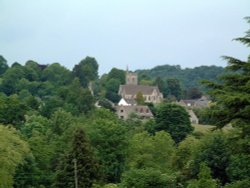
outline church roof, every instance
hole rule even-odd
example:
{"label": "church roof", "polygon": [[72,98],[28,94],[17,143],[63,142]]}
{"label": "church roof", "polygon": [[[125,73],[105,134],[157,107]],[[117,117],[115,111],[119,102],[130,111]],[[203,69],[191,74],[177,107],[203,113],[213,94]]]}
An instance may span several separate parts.
{"label": "church roof", "polygon": [[144,95],[150,95],[152,94],[154,90],[158,93],[160,93],[160,92],[157,86],[153,86],[137,85],[121,85],[120,88],[120,92],[118,93],[122,93],[131,95],[135,95],[140,92]]}

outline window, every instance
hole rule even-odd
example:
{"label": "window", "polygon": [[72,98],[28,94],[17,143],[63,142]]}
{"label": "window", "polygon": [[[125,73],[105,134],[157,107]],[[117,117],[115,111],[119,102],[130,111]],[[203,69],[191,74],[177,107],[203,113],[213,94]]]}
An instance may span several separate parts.
{"label": "window", "polygon": [[119,111],[122,113],[125,111],[122,109]]}
{"label": "window", "polygon": [[121,119],[124,119],[124,116],[120,116]]}

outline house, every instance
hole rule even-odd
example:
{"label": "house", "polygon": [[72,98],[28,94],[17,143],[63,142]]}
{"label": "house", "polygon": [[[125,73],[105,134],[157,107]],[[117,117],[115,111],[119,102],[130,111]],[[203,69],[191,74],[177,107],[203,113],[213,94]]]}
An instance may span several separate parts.
{"label": "house", "polygon": [[127,70],[126,77],[126,84],[124,85],[120,85],[118,93],[124,100],[135,100],[137,95],[140,93],[141,93],[146,103],[160,103],[162,100],[163,99],[163,95],[160,91],[158,87],[159,86],[154,86],[138,85],[138,77],[136,73],[132,73],[128,71]]}
{"label": "house", "polygon": [[180,100],[179,103],[180,105],[191,109],[194,108],[203,108],[208,107],[210,102],[206,96],[202,96],[200,99],[186,100]]}
{"label": "house", "polygon": [[208,107],[210,102],[206,96],[202,96],[200,99],[188,100],[181,100],[177,103],[180,105],[186,108],[186,109],[189,114],[191,123],[199,124],[199,120],[195,113],[194,114],[193,109],[198,108],[203,108]]}
{"label": "house", "polygon": [[120,119],[128,119],[131,114],[135,114],[142,119],[148,119],[153,117],[153,115],[148,106],[140,105],[130,106],[132,105],[128,105],[122,106],[124,105],[118,106],[120,105],[116,106],[116,110],[117,114]]}

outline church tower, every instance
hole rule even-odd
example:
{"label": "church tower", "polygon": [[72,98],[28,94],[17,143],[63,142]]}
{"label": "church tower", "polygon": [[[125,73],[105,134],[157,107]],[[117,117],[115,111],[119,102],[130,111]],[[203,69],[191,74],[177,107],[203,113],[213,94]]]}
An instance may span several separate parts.
{"label": "church tower", "polygon": [[126,84],[129,85],[138,85],[138,78],[137,73],[135,73],[129,72],[128,68],[127,66],[126,77]]}

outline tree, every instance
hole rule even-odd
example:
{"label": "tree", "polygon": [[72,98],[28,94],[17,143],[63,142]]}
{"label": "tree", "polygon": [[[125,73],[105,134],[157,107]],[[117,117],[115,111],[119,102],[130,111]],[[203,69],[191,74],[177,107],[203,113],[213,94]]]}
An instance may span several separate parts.
{"label": "tree", "polygon": [[122,187],[126,187],[143,188],[161,188],[172,187],[176,187],[176,179],[174,175],[164,174],[159,170],[151,168],[147,168],[143,169],[133,169],[123,174],[122,182],[121,183]]}
{"label": "tree", "polygon": [[106,98],[115,103],[118,103],[120,99],[120,96],[118,94],[119,87],[121,84],[121,82],[117,79],[112,78],[112,79],[106,81],[105,86],[105,91],[106,89],[105,96]]}
{"label": "tree", "polygon": [[16,93],[17,89],[17,85],[19,81],[19,80],[23,78],[25,74],[23,66],[19,65],[12,65],[12,67],[6,70],[2,76],[2,81],[0,85],[0,91],[6,93],[4,94],[10,95]]}
{"label": "tree", "polygon": [[174,97],[178,100],[180,100],[182,93],[182,91],[179,80],[177,79],[167,79],[166,82],[167,83],[168,95],[172,96],[176,96]]}
{"label": "tree", "polygon": [[13,95],[8,97],[0,96],[0,123],[2,123],[6,125],[9,124],[13,124],[11,125],[17,126],[21,124],[24,121],[27,108],[23,103],[19,100],[17,95]]}
{"label": "tree", "polygon": [[73,188],[75,187],[74,176],[74,161],[75,159],[77,173],[78,183],[79,187],[87,188],[92,187],[92,185],[95,179],[97,179],[98,175],[98,165],[94,157],[94,154],[92,149],[88,141],[84,132],[81,128],[77,128],[75,132],[73,138],[72,144],[70,150],[66,152],[62,158],[61,162],[58,167],[55,182],[55,187],[61,188],[62,187]]}
{"label": "tree", "polygon": [[175,151],[174,148],[174,142],[169,134],[163,131],[158,132],[153,136],[149,135],[148,133],[144,131],[145,132],[135,134],[132,138],[129,143],[127,163],[128,168],[130,169],[134,169],[153,168],[160,170],[163,172],[166,172],[171,171],[172,157]]}
{"label": "tree", "polygon": [[16,167],[23,162],[26,155],[28,154],[29,150],[27,143],[22,140],[15,129],[11,127],[7,127],[2,125],[0,125],[0,162],[1,160],[0,167],[0,188],[11,188],[13,185],[13,177],[15,173]]}
{"label": "tree", "polygon": [[124,170],[125,166],[126,151],[128,143],[127,132],[127,128],[121,124],[116,115],[109,111],[105,109],[98,109],[90,118],[87,124],[87,128],[86,130],[90,138],[92,144],[96,151],[97,156],[100,166],[100,170],[102,174],[104,181],[109,182],[116,183],[120,181],[121,174]]}
{"label": "tree", "polygon": [[177,143],[183,140],[187,135],[193,131],[193,127],[191,125],[187,111],[183,107],[176,104],[166,103],[162,103],[164,104],[159,105],[156,111],[156,117],[155,115],[156,124],[154,128],[155,132],[164,130],[164,131],[168,132]]}
{"label": "tree", "polygon": [[79,64],[75,65],[73,69],[73,75],[78,78],[79,78],[80,82],[83,87],[87,87],[90,81],[93,81],[97,79],[98,77],[98,64],[95,58],[90,57],[86,57],[86,58],[82,60]]}
{"label": "tree", "polygon": [[9,67],[7,63],[7,61],[4,57],[0,55],[0,75],[2,75]]}
{"label": "tree", "polygon": [[191,88],[187,90],[187,98],[190,99],[197,99],[202,97],[202,93],[199,89],[194,87],[195,88]]}
{"label": "tree", "polygon": [[174,142],[169,134],[163,131],[155,133],[154,137],[145,132],[138,133],[133,136],[129,144],[127,161],[126,162],[128,170],[123,173],[122,180],[122,185],[125,187],[136,187],[140,188],[149,187],[175,187],[176,181],[176,176],[175,172],[171,169],[172,160],[175,150],[174,146]]}
{"label": "tree", "polygon": [[[250,120],[249,116],[250,112],[250,91],[249,93],[250,87],[249,83],[250,77],[250,55],[247,60],[248,61],[244,61],[228,56],[224,56],[224,59],[228,61],[228,65],[229,66],[225,67],[233,73],[225,75],[221,78],[222,82],[220,84],[212,82],[203,82],[211,89],[210,93],[215,99],[217,107],[218,107],[216,112],[215,110],[213,114],[216,119],[216,125],[221,128],[230,123],[233,126],[240,128],[242,131],[242,136],[244,137],[250,135]],[[241,42],[249,47],[250,45],[250,30],[248,30],[246,36],[241,38],[234,39]],[[247,20],[250,24],[250,17],[247,18]]]}
{"label": "tree", "polygon": [[145,100],[142,93],[140,92],[139,91],[136,95],[136,99],[135,99],[138,105],[143,105],[145,102]]}
{"label": "tree", "polygon": [[211,171],[210,170],[206,165],[205,163],[201,163],[200,166],[200,171],[198,175],[198,179],[197,180],[193,180],[188,184],[187,188],[217,188],[218,186],[216,181],[212,179],[211,175]]}
{"label": "tree", "polygon": [[62,66],[58,63],[54,63],[50,65],[43,70],[41,79],[43,80],[41,81],[48,81],[52,83],[54,85],[58,87],[58,85],[65,85],[69,84],[72,80],[71,72],[69,70]]}
{"label": "tree", "polygon": [[168,88],[166,82],[163,81],[161,77],[157,77],[154,82],[154,85],[157,85],[159,89],[163,94],[164,97],[167,97],[168,93],[169,93]]}
{"label": "tree", "polygon": [[72,83],[68,86],[67,87],[64,94],[65,96],[63,97],[66,97],[61,99],[65,100],[68,103],[73,105],[73,109],[74,108],[77,110],[74,112],[71,113],[73,114],[87,113],[94,109],[94,104],[95,100],[90,91],[88,90],[90,89],[84,88],[82,87],[80,82],[79,79],[75,78]]}
{"label": "tree", "polygon": [[193,160],[193,156],[194,152],[196,149],[199,142],[197,139],[192,136],[189,136],[184,139],[184,140],[180,142],[173,158],[173,168],[177,169],[178,170],[182,170]]}
{"label": "tree", "polygon": [[113,69],[108,73],[108,77],[107,78],[108,80],[113,79],[119,80],[120,84],[125,84],[125,71],[115,68],[111,68]]}
{"label": "tree", "polygon": [[226,171],[227,168],[229,164],[229,161],[231,153],[226,139],[226,135],[220,132],[215,132],[210,134],[209,134],[202,138],[201,141],[195,151],[194,157],[193,162],[194,160],[192,171],[194,173],[198,173],[199,165],[203,162],[205,162],[209,168],[210,168],[212,173],[212,177],[218,179],[224,184],[229,181]]}

